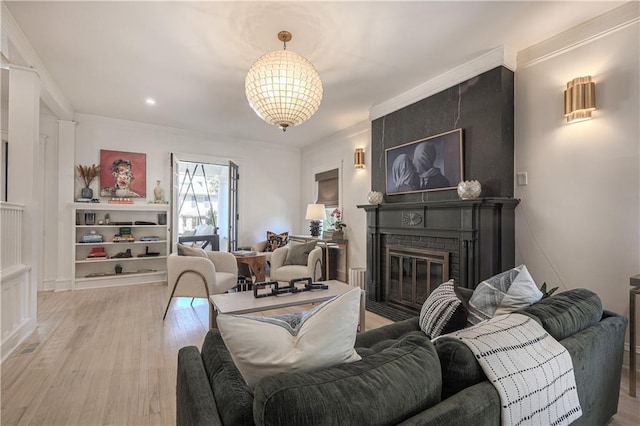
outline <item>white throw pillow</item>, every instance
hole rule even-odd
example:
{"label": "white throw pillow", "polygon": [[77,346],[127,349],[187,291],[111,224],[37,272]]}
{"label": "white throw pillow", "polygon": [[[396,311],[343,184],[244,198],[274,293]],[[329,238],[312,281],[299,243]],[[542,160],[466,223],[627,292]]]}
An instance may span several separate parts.
{"label": "white throw pillow", "polygon": [[218,328],[235,364],[249,386],[253,389],[260,378],[278,373],[304,371],[357,361],[361,358],[354,349],[359,318],[360,288],[354,288],[346,293],[301,313],[272,316],[229,315],[225,314],[219,315],[217,319]]}
{"label": "white throw pillow", "polygon": [[498,315],[510,313],[531,305],[539,301],[543,296],[524,264],[520,266],[494,276],[480,283],[476,288],[469,301],[469,308],[468,323],[475,324]]}

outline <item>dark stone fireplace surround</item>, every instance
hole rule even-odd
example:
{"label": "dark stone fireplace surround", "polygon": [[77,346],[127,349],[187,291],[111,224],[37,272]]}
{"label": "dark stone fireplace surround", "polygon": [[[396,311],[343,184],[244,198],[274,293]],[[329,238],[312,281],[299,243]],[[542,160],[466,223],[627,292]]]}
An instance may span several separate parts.
{"label": "dark stone fireplace surround", "polygon": [[385,153],[387,149],[459,128],[463,129],[463,180],[478,179],[482,185],[482,198],[474,200],[459,200],[455,189],[385,195],[383,204],[359,206],[367,211],[367,265],[368,299],[384,303],[381,291],[386,271],[384,263],[386,244],[448,251],[451,255],[449,276],[465,287],[474,288],[481,280],[514,266],[514,209],[519,201],[513,199],[514,189],[514,73],[503,66],[498,66],[435,94],[372,121],[371,152],[371,189],[386,193]]}
{"label": "dark stone fireplace surround", "polygon": [[473,289],[480,281],[514,266],[515,259],[514,212],[519,200],[511,198],[483,198],[471,200],[460,200],[370,205],[360,205],[367,213],[367,287],[368,299],[385,304],[386,266],[386,245],[396,245],[449,252],[449,277],[454,279],[459,286]]}

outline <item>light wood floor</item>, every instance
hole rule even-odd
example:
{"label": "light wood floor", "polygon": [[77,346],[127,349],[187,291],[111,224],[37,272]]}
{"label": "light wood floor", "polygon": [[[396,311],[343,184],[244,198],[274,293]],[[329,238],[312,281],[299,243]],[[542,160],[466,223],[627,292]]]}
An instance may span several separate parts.
{"label": "light wood floor", "polygon": [[[25,424],[38,425],[169,425],[175,423],[175,387],[177,352],[180,347],[188,345],[201,346],[208,327],[208,307],[204,299],[196,299],[192,308],[189,299],[175,299],[164,322],[162,320],[167,286],[147,285],[58,293],[46,292],[38,294],[38,328],[2,365],[1,380],[1,425]],[[628,378],[623,375],[619,410],[611,425],[640,425],[640,399],[630,399],[627,394]],[[391,322],[367,311],[367,329],[375,328]]]}

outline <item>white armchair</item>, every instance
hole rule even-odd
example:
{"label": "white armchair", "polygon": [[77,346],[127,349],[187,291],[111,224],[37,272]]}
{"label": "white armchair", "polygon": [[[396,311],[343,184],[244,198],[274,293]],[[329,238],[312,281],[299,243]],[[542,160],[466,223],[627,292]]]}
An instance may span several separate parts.
{"label": "white armchair", "polygon": [[307,277],[311,277],[314,281],[318,279],[322,276],[322,248],[316,247],[308,253],[307,261],[305,265],[295,264],[285,264],[289,250],[293,247],[291,243],[289,245],[277,249],[272,253],[271,260],[271,264],[270,279],[272,280],[288,282],[293,279]]}
{"label": "white armchair", "polygon": [[[167,259],[167,268],[169,296],[163,319],[165,318],[173,297],[192,297],[207,298],[211,295],[223,293],[236,286],[238,269],[236,259],[232,254],[225,252],[206,252],[207,258],[196,256],[180,256],[175,253],[170,254]],[[210,322],[212,317],[212,307],[210,303]]]}

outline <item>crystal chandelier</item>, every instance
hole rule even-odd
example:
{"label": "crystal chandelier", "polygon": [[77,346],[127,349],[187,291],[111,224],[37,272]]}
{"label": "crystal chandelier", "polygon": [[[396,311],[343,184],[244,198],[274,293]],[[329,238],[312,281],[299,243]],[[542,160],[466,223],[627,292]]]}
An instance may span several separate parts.
{"label": "crystal chandelier", "polygon": [[249,70],[245,82],[245,92],[250,105],[258,115],[267,122],[279,126],[284,132],[290,126],[296,126],[307,120],[317,111],[322,99],[323,90],[319,74],[309,60],[298,54],[286,49],[286,43],[292,39],[292,34],[286,31],[280,31],[277,38],[284,43],[284,49],[267,53],[256,60]]}

